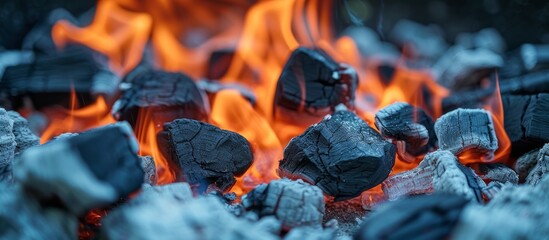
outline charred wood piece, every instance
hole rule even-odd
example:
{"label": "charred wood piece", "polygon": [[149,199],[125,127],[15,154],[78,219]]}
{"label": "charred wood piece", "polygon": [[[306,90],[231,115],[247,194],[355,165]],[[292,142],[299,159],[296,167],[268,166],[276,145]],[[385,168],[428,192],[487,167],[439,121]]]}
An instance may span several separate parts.
{"label": "charred wood piece", "polygon": [[449,151],[457,155],[459,155],[465,152],[481,156],[486,159],[491,159],[498,147],[498,141],[495,132],[494,127],[490,113],[484,110],[478,109],[458,109],[441,116],[435,123],[435,132],[437,136],[440,149]]}
{"label": "charred wood piece", "polygon": [[354,69],[347,65],[337,63],[323,51],[319,49],[310,49],[301,47],[294,50],[286,63],[278,80],[274,102],[275,108],[281,108],[295,112],[305,112],[311,115],[318,116],[322,116],[333,111],[338,104],[343,103],[349,108],[354,108],[355,93],[358,83],[358,77]]}
{"label": "charred wood piece", "polygon": [[169,198],[157,197],[144,204],[134,205],[130,204],[123,206],[112,211],[103,221],[103,225],[101,233],[101,239],[108,239],[112,240],[125,239],[179,239],[183,236],[188,239],[201,239],[210,240],[222,238],[251,240],[256,239],[262,239],[273,240],[279,238],[259,225],[251,223],[243,219],[237,218],[228,212],[220,201],[212,197],[192,199],[184,202]]}
{"label": "charred wood piece", "polygon": [[198,192],[203,193],[207,189],[209,185],[214,185],[222,191],[227,191],[236,183],[235,176],[241,176],[251,166],[253,159],[253,154],[249,143],[244,137],[234,132],[224,130],[209,124],[189,119],[178,119],[164,125],[164,130],[159,133],[157,137],[160,149],[163,155],[170,162],[172,167],[176,172],[177,181],[182,181],[190,183]]}
{"label": "charred wood piece", "polygon": [[513,145],[513,154],[522,154],[537,147],[541,147],[544,143],[549,142],[549,116],[546,111],[549,107],[549,94],[538,94],[540,95],[524,96],[503,96],[502,101],[504,112],[504,127]]}
{"label": "charred wood piece", "polygon": [[[36,193],[36,197],[45,201],[58,198],[64,206],[77,216],[93,208],[103,206],[114,202],[121,197],[125,197],[139,188],[143,181],[143,172],[137,154],[137,143],[129,125],[122,122],[87,131],[73,137],[52,141],[46,144],[29,148],[20,155],[20,159],[13,164],[14,178],[26,188]],[[109,151],[101,151],[101,149],[109,149]]]}
{"label": "charred wood piece", "polygon": [[346,110],[340,110],[331,115],[327,115],[322,121],[309,127],[303,134],[292,139],[284,151],[284,157],[280,162],[278,175],[294,179],[300,178],[318,186],[327,194],[334,197],[338,200],[343,200],[358,196],[362,192],[379,184],[388,176],[394,164],[396,148],[355,114]]}
{"label": "charred wood piece", "polygon": [[448,88],[457,91],[466,89],[477,88],[480,84],[481,80],[489,76],[494,70],[503,65],[503,61],[501,57],[492,51],[485,49],[467,49],[460,47],[455,47],[448,50],[446,54],[433,66],[433,72],[438,82]]}
{"label": "charred wood piece", "polygon": [[15,153],[16,155],[29,148],[40,144],[40,140],[29,128],[27,120],[18,113],[14,111],[8,111],[9,117],[14,121],[13,128],[13,133],[15,137],[16,144]]}
{"label": "charred wood piece", "polygon": [[294,181],[287,179],[273,180],[268,184],[262,184],[258,186],[242,198],[242,203],[246,210],[253,211],[261,217],[274,215],[283,224],[284,228],[289,229],[297,227],[306,226],[321,227],[322,221],[325,211],[324,197],[322,191],[317,187],[304,182],[300,180]]}
{"label": "charred wood piece", "polygon": [[452,153],[448,151],[438,151],[427,154],[422,162],[414,169],[397,174],[390,177],[382,183],[382,187],[383,191],[390,201],[405,196],[422,194],[434,192],[445,192],[463,196],[467,199],[482,202],[482,196],[481,189],[485,186],[481,179],[470,169],[460,164]]}
{"label": "charred wood piece", "polygon": [[189,118],[203,121],[207,119],[208,110],[209,106],[203,92],[199,89],[190,77],[180,73],[175,73],[158,70],[141,70],[140,72],[132,74],[128,81],[127,88],[117,102],[114,104],[112,112],[114,117],[119,120],[125,120],[135,127],[139,118],[139,114],[150,114],[151,119],[157,126],[161,126],[165,123],[181,118]]}
{"label": "charred wood piece", "polygon": [[140,164],[143,169],[144,173],[144,183],[152,185],[156,185],[157,181],[156,167],[154,159],[150,156],[141,156],[139,157],[140,161]]}
{"label": "charred wood piece", "polygon": [[519,177],[519,181],[520,183],[524,183],[527,177],[531,171],[537,163],[537,158],[539,153],[541,149],[536,149],[526,153],[520,157],[516,160],[514,168],[517,173]]}
{"label": "charred wood piece", "polygon": [[375,125],[384,137],[390,138],[397,141],[397,146],[403,145],[403,148],[397,148],[397,152],[402,159],[411,162],[418,156],[424,154],[437,147],[437,138],[434,131],[434,122],[431,117],[426,114],[423,110],[403,102],[398,102],[387,106],[376,113],[375,118]]}
{"label": "charred wood piece", "polygon": [[467,205],[468,200],[460,196],[444,193],[437,193],[437,194],[417,196],[386,203],[369,215],[354,236],[354,239],[360,240],[395,239],[444,239],[449,238],[458,221],[463,208]]}
{"label": "charred wood piece", "polygon": [[478,163],[470,165],[475,171],[481,179],[482,179],[486,182],[490,182],[494,181],[502,183],[506,183],[508,182],[514,184],[518,184],[519,179],[517,173],[512,169],[503,164],[497,163]]}
{"label": "charred wood piece", "polygon": [[542,149],[540,149],[536,158],[536,163],[529,172],[528,176],[526,178],[526,183],[533,185],[538,185],[541,180],[544,176],[546,176],[549,171],[549,144],[545,144]]}

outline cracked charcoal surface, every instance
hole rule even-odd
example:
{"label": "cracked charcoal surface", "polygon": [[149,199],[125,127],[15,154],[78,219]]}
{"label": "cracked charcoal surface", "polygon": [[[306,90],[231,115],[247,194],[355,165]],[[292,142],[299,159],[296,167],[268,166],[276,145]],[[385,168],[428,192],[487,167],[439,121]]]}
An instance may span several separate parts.
{"label": "cracked charcoal surface", "polygon": [[466,151],[486,156],[490,160],[498,146],[498,140],[497,140],[491,116],[487,111],[479,109],[456,109],[440,117],[435,123],[435,132],[439,142],[439,146],[441,150],[447,150],[457,155]]}
{"label": "cracked charcoal surface", "polygon": [[357,196],[362,192],[379,184],[388,176],[394,164],[396,147],[384,139],[355,114],[348,111],[337,111],[332,115],[327,117],[317,124],[311,126],[301,135],[292,139],[284,151],[284,157],[280,162],[279,175],[291,178],[301,178],[318,186],[327,194],[333,196],[338,200],[348,199]]}
{"label": "cracked charcoal surface", "polygon": [[[433,149],[437,146],[437,138],[434,129],[434,120],[421,109],[404,102],[398,102],[387,106],[376,113],[375,118],[375,122],[376,126],[380,131],[383,136],[399,141],[404,141],[406,145],[406,152],[414,157],[425,153]],[[401,153],[399,150],[399,155],[404,155],[407,153]]]}
{"label": "cracked charcoal surface", "polygon": [[14,121],[13,128],[13,135],[14,133],[16,143],[15,154],[18,154],[30,147],[35,146],[40,144],[40,140],[29,128],[27,120],[20,115],[14,111],[8,111],[9,117]]}
{"label": "cracked charcoal surface", "polygon": [[526,178],[526,183],[533,185],[537,185],[541,180],[549,171],[549,144],[545,144],[541,150],[539,152],[536,158],[536,163],[532,169],[530,171],[527,177]]}
{"label": "cracked charcoal surface", "polygon": [[461,212],[468,202],[468,200],[460,196],[444,193],[436,193],[436,194],[416,196],[387,203],[383,205],[376,210],[365,219],[360,228],[354,236],[355,240],[396,239],[445,239],[449,237],[457,222]]}
{"label": "cracked charcoal surface", "polygon": [[12,174],[11,173],[12,162],[14,158],[15,154],[16,146],[15,135],[13,134],[13,130],[14,122],[7,112],[2,108],[0,108],[0,182],[7,182],[11,181]]}
{"label": "cracked charcoal surface", "polygon": [[477,169],[477,173],[479,173],[479,175],[483,180],[488,182],[495,181],[499,182],[504,183],[508,182],[514,184],[518,184],[519,178],[516,172],[512,169],[503,164],[497,163],[492,164],[488,164],[478,163],[480,164],[475,164],[470,167]]}
{"label": "cracked charcoal surface", "polygon": [[268,184],[262,184],[258,186],[242,198],[242,204],[246,209],[257,213],[261,217],[274,215],[278,220],[282,222],[283,227],[290,228],[305,226],[320,227],[325,211],[324,197],[321,190],[317,187],[304,182],[300,180],[294,181],[287,179],[273,180]]}
{"label": "cracked charcoal surface", "polygon": [[519,177],[519,181],[520,183],[524,183],[531,170],[532,170],[537,163],[537,157],[541,149],[536,149],[526,153],[520,157],[519,157],[515,163],[515,167],[514,168],[517,173]]}
{"label": "cracked charcoal surface", "polygon": [[242,175],[251,166],[253,159],[253,153],[247,140],[239,134],[230,131],[224,130],[209,124],[189,119],[178,119],[164,125],[164,130],[157,135],[161,152],[165,156],[176,171],[177,180],[188,182],[200,192],[204,192],[211,183],[223,191],[225,191],[233,186],[236,181],[234,177]]}
{"label": "cracked charcoal surface", "polygon": [[294,50],[286,63],[278,80],[275,98],[275,106],[281,107],[298,112],[304,111],[311,114],[321,116],[333,110],[338,104],[342,103],[350,108],[354,108],[355,91],[358,84],[358,77],[355,71],[349,66],[337,63],[323,51],[319,49],[310,49],[301,47]]}
{"label": "cracked charcoal surface", "polygon": [[206,103],[203,98],[203,93],[198,88],[191,78],[181,73],[175,73],[156,70],[145,70],[138,73],[130,79],[131,88],[125,91],[121,97],[113,107],[113,113],[116,118],[120,120],[127,120],[133,127],[137,122],[139,112],[145,109],[149,111],[154,122],[159,125],[181,118],[189,118],[199,120],[203,120],[207,119]]}

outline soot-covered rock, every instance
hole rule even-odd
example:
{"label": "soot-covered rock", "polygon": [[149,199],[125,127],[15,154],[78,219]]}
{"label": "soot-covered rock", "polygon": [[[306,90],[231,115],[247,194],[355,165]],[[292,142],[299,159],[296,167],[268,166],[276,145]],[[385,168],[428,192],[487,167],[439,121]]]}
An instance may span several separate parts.
{"label": "soot-covered rock", "polygon": [[481,189],[486,186],[479,177],[470,169],[460,164],[455,156],[450,151],[436,151],[426,155],[423,161],[414,169],[396,174],[390,177],[382,183],[382,190],[390,201],[404,196],[421,194],[435,192],[445,192],[460,195],[467,199],[482,202],[482,194]]}
{"label": "soot-covered rock", "polygon": [[208,186],[212,184],[223,191],[229,190],[235,183],[235,176],[241,176],[251,166],[253,159],[253,154],[249,143],[244,137],[234,132],[224,130],[209,124],[189,119],[178,119],[164,125],[164,130],[158,134],[158,138],[159,146],[163,156],[167,158],[176,173],[177,180],[188,182],[200,192],[204,192]]}
{"label": "soot-covered rock", "polygon": [[404,102],[398,102],[387,106],[376,113],[375,118],[375,122],[376,126],[383,136],[397,141],[397,152],[402,159],[410,162],[414,160],[416,156],[423,154],[437,147],[437,138],[434,131],[434,120],[421,109]]}
{"label": "soot-covered rock", "polygon": [[18,154],[25,150],[29,148],[40,144],[40,140],[29,128],[27,120],[18,113],[14,111],[8,111],[9,117],[14,121],[13,128],[13,135],[14,133],[16,143],[15,154]]}
{"label": "soot-covered rock", "polygon": [[354,69],[347,65],[337,63],[323,51],[319,49],[310,49],[301,47],[294,50],[286,63],[278,80],[274,103],[276,108],[278,107],[292,111],[305,112],[317,116],[322,116],[334,110],[337,105],[341,103],[350,108],[354,108],[355,91],[358,84],[358,77]]}
{"label": "soot-covered rock", "polygon": [[199,120],[203,120],[207,119],[207,103],[204,94],[196,85],[190,77],[180,73],[175,73],[158,70],[138,70],[130,75],[129,82],[130,87],[124,91],[120,99],[114,104],[112,112],[116,119],[129,121],[132,126],[136,125],[140,114],[149,114],[149,116],[154,123],[160,126],[165,123],[181,118],[187,118]]}
{"label": "soot-covered rock", "polygon": [[353,112],[342,110],[327,116],[320,122],[311,126],[302,134],[292,139],[284,151],[284,157],[280,162],[279,175],[293,179],[300,178],[318,186],[327,194],[333,196],[338,200],[343,200],[358,196],[362,192],[379,184],[388,176],[394,164],[396,147],[382,138],[380,134],[370,127]]}
{"label": "soot-covered rock", "polygon": [[365,219],[360,228],[354,236],[355,240],[398,239],[445,239],[449,237],[457,222],[463,209],[469,201],[461,196],[443,193],[438,193],[430,195],[416,196],[387,203],[381,206]]}
{"label": "soot-covered rock", "polygon": [[137,154],[137,142],[128,123],[122,122],[93,129],[75,136],[59,139],[43,145],[30,148],[23,152],[13,166],[14,176],[25,188],[33,191],[39,199],[47,201],[54,199],[59,199],[63,205],[76,215],[80,215],[88,210],[114,202],[119,198],[127,196],[139,188],[143,181],[143,172]]}
{"label": "soot-covered rock", "polygon": [[498,147],[498,140],[496,136],[492,119],[489,112],[479,109],[457,109],[445,114],[438,119],[435,124],[435,132],[439,142],[439,146],[441,150],[447,150],[457,155],[466,152],[470,154],[478,155],[484,158],[489,159],[493,158],[493,154]]}
{"label": "soot-covered rock", "polygon": [[304,182],[300,180],[294,181],[287,179],[273,180],[268,184],[263,184],[259,185],[242,198],[242,204],[247,210],[256,212],[261,217],[274,215],[282,223],[284,228],[291,228],[303,226],[321,227],[322,221],[325,211],[324,197],[321,190],[317,187]]}

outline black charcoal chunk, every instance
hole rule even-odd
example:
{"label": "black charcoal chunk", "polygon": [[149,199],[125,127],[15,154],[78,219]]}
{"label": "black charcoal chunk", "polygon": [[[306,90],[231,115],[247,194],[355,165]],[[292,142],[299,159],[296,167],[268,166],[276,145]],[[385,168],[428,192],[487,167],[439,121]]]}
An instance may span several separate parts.
{"label": "black charcoal chunk", "polygon": [[481,48],[486,49],[498,54],[502,54],[504,51],[506,46],[505,41],[498,31],[493,28],[486,28],[474,33],[459,33],[456,37],[456,44],[470,49],[475,48]]}
{"label": "black charcoal chunk", "polygon": [[40,140],[29,128],[27,120],[18,113],[14,111],[8,111],[9,117],[14,121],[13,128],[13,133],[15,137],[16,145],[15,154],[19,154],[23,151],[29,148],[40,144]]}
{"label": "black charcoal chunk", "polygon": [[53,198],[58,198],[66,208],[77,216],[93,208],[107,205],[114,202],[118,199],[127,196],[139,188],[143,182],[143,172],[137,154],[137,142],[128,123],[121,122],[90,130],[75,136],[53,141],[46,144],[30,148],[23,152],[13,166],[14,176],[24,187],[36,193],[37,198],[47,201]]}
{"label": "black charcoal chunk", "polygon": [[259,185],[250,192],[242,197],[242,203],[246,210],[256,212],[260,217],[271,216],[275,216],[282,224],[284,228],[289,229],[302,226],[321,227],[322,221],[325,211],[324,197],[322,191],[317,187],[304,182],[300,180],[294,181],[288,179],[272,180],[269,184],[263,184]]}
{"label": "black charcoal chunk", "polygon": [[457,155],[466,152],[475,154],[488,159],[492,158],[495,151],[498,147],[498,140],[495,133],[494,127],[490,113],[481,109],[458,109],[445,114],[438,119],[435,124],[435,132],[439,142],[439,146],[441,150],[447,150]]}
{"label": "black charcoal chunk", "polygon": [[311,49],[300,47],[293,51],[286,63],[278,80],[277,85],[274,102],[275,108],[279,107],[288,110],[298,112],[304,112],[316,116],[322,116],[334,110],[338,104],[344,104],[349,108],[354,108],[355,93],[358,83],[358,77],[354,69],[347,65],[337,63],[323,51],[319,49]]}
{"label": "black charcoal chunk", "polygon": [[114,105],[112,111],[114,117],[119,120],[125,120],[135,127],[139,118],[140,114],[148,115],[155,124],[159,126],[165,123],[181,118],[187,118],[199,120],[207,120],[208,107],[202,91],[198,88],[191,78],[181,73],[175,73],[158,70],[141,70],[131,75],[128,80],[129,82],[128,87]]}
{"label": "black charcoal chunk", "polygon": [[444,39],[442,30],[438,27],[434,25],[426,26],[406,19],[398,21],[391,31],[390,38],[401,46],[405,47],[409,53],[414,59],[425,60],[429,62],[434,61],[444,53],[448,46]]}
{"label": "black charcoal chunk", "polygon": [[410,162],[414,160],[416,156],[424,154],[437,147],[437,138],[434,131],[434,120],[421,109],[404,102],[398,102],[387,106],[376,113],[375,118],[375,125],[384,137],[390,138],[397,141],[397,145],[402,144],[404,148],[398,148],[397,152],[402,159]]}
{"label": "black charcoal chunk", "polygon": [[235,176],[241,176],[251,166],[253,159],[253,154],[249,143],[244,137],[234,132],[224,130],[209,124],[189,119],[178,119],[164,125],[164,130],[160,132],[157,136],[161,152],[176,172],[177,181],[184,181],[189,183],[201,193],[205,191],[209,185],[213,185],[223,191],[230,189],[236,183]]}
{"label": "black charcoal chunk", "polygon": [[280,162],[278,173],[282,176],[295,179],[300,178],[318,186],[327,194],[334,197],[338,200],[343,200],[358,196],[362,192],[379,184],[388,176],[394,164],[396,147],[382,138],[380,134],[370,127],[361,119],[350,111],[343,110],[327,116],[320,122],[311,126],[302,134],[292,139],[284,151],[284,157]]}
{"label": "black charcoal chunk", "polygon": [[396,239],[444,239],[449,237],[457,222],[463,209],[468,203],[467,199],[456,195],[440,193],[429,195],[416,196],[387,203],[383,205],[367,217],[358,231],[353,238],[357,240]]}

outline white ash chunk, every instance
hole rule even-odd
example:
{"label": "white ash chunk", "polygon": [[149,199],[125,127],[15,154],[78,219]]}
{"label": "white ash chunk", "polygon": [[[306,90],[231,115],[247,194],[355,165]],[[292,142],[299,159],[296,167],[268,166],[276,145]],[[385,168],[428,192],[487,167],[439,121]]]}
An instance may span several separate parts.
{"label": "white ash chunk", "polygon": [[541,150],[539,152],[536,158],[536,163],[534,167],[533,167],[526,178],[526,183],[533,185],[537,185],[541,180],[549,171],[549,144],[545,144]]}
{"label": "white ash chunk", "polygon": [[139,159],[140,159],[141,167],[143,168],[144,172],[144,183],[148,184],[153,185],[157,183],[157,180],[156,167],[154,159],[150,156],[140,156]]}
{"label": "white ash chunk", "polygon": [[526,179],[530,172],[534,167],[537,163],[537,157],[540,151],[540,149],[536,149],[526,153],[520,157],[519,157],[515,163],[515,167],[514,168],[517,173],[519,177],[519,182],[523,183]]}
{"label": "white ash chunk", "polygon": [[382,189],[389,200],[394,200],[404,196],[435,192],[445,192],[460,195],[470,200],[482,201],[481,189],[485,186],[484,182],[470,169],[460,164],[457,159],[451,152],[439,150],[426,155],[423,161],[414,169],[394,175],[382,183]]}
{"label": "white ash chunk", "polygon": [[345,239],[343,238],[336,238],[336,229],[331,228],[321,229],[316,228],[312,227],[299,227],[291,230],[284,238],[284,240],[324,240],[341,239]]}
{"label": "white ash chunk", "polygon": [[487,182],[491,182],[496,181],[502,183],[508,182],[514,184],[518,184],[519,177],[516,172],[512,169],[503,164],[497,163],[488,163],[486,164],[482,163],[478,163],[471,166],[478,171],[476,171],[481,179]]}
{"label": "white ash chunk", "polygon": [[301,180],[294,181],[287,179],[273,180],[268,184],[262,184],[258,186],[242,198],[242,205],[248,210],[255,212],[261,217],[275,215],[282,223],[284,228],[292,228],[302,226],[321,226],[323,217],[325,213],[325,208],[324,197],[320,188],[306,183]]}
{"label": "white ash chunk", "polygon": [[13,128],[13,135],[14,133],[16,143],[15,154],[18,154],[27,149],[31,147],[36,146],[40,144],[40,140],[30,129],[27,120],[18,113],[14,111],[8,111],[9,117],[14,121]]}
{"label": "white ash chunk", "polygon": [[13,129],[14,121],[10,117],[8,113],[2,108],[0,108],[0,182],[6,182],[11,181],[11,177],[12,173],[11,169],[11,165],[14,158],[16,146],[15,137],[13,133]]}
{"label": "white ash chunk", "polygon": [[211,239],[242,239],[246,240],[265,239],[279,239],[275,235],[265,230],[258,225],[235,217],[226,210],[221,202],[216,199],[211,197],[207,197],[192,199],[184,203],[168,198],[156,197],[154,201],[150,201],[145,204],[135,205],[126,205],[112,211],[102,222],[101,239],[115,240],[120,239],[134,239],[138,240],[159,239],[202,239],[206,240]]}
{"label": "white ash chunk", "polygon": [[170,199],[175,201],[184,202],[193,198],[193,194],[189,184],[188,183],[178,182],[179,183],[166,184],[168,185],[154,186],[144,184],[142,191],[138,196],[130,201],[129,204],[134,205],[149,204],[147,203],[154,202],[158,198],[163,198]]}
{"label": "white ash chunk", "polygon": [[478,155],[488,160],[492,159],[495,151],[498,147],[498,141],[495,132],[494,127],[490,113],[481,109],[457,109],[441,116],[435,123],[435,130],[439,143],[440,150],[447,150],[457,155],[466,151],[473,154]]}

